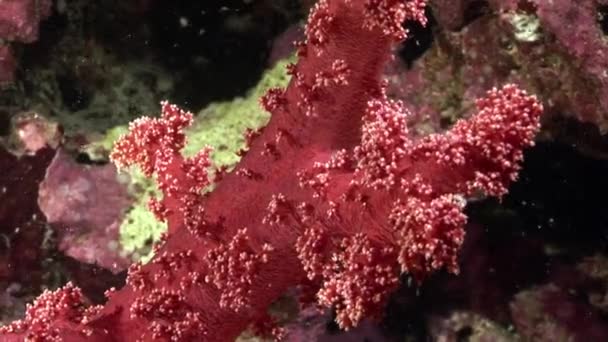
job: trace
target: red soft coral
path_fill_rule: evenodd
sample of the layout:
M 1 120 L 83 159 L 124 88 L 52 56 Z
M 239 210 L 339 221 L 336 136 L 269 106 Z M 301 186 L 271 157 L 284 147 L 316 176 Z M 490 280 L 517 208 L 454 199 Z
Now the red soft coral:
M 380 313 L 389 293 L 397 286 L 400 273 L 409 272 L 419 281 L 441 267 L 457 273 L 456 257 L 464 237 L 464 197 L 478 191 L 501 197 L 516 176 L 524 147 L 531 146 L 542 108 L 535 98 L 512 85 L 490 91 L 479 103 L 479 115 L 456 124 L 452 131 L 419 139 L 410 137 L 405 125 L 407 112 L 386 97 L 381 73 L 398 38 L 407 33 L 397 28 L 403 19 L 422 20 L 423 1 L 326 0 L 314 6 L 306 30 L 306 41 L 299 44 L 299 62 L 287 69 L 293 80 L 285 90 L 274 89 L 260 102 L 273 116 L 263 131 L 250 135 L 247 151 L 233 172 L 222 174 L 213 192 L 205 195 L 198 190 L 211 182 L 207 152 L 188 162 L 178 151 L 185 144 L 182 131 L 192 115 L 164 103 L 161 119 L 143 119 L 131 126 L 131 132 L 119 141 L 113 159 L 121 166 L 137 164 L 158 179 L 165 197 L 152 203 L 155 212 L 169 223 L 169 233 L 149 265 L 132 265 L 125 288 L 113 294 L 100 315 L 84 328 L 96 327 L 90 338 L 101 340 L 122 340 L 231 341 L 251 322 L 267 322 L 267 307 L 289 288 L 302 284 L 317 287 L 319 303 L 337 308 L 338 322 L 345 329 L 357 324 L 363 317 Z M 151 311 L 161 297 L 175 303 L 158 315 Z M 145 304 L 145 311 L 138 311 L 139 303 Z

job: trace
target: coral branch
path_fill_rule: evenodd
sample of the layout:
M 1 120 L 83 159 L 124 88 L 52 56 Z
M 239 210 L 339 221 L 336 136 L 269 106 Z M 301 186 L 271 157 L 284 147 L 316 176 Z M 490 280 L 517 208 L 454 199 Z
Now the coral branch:
M 457 255 L 464 238 L 464 197 L 480 190 L 490 196 L 502 196 L 516 177 L 524 148 L 531 145 L 542 108 L 536 99 L 513 85 L 490 91 L 478 104 L 480 112 L 470 120 L 458 122 L 451 131 L 418 139 L 409 136 L 402 106 L 386 97 L 381 72 L 396 42 L 408 33 L 400 28 L 404 19 L 424 21 L 424 0 L 320 0 L 312 10 L 306 30 L 306 41 L 299 44 L 299 62 L 287 68 L 293 79 L 286 90 L 272 90 L 261 102 L 273 115 L 261 133 L 250 136 L 248 149 L 234 171 L 224 174 L 209 195 L 202 195 L 199 190 L 210 184 L 208 151 L 188 160 L 178 153 L 185 143 L 182 130 L 191 120 L 192 115 L 164 102 L 161 119 L 141 119 L 132 124 L 130 133 L 118 142 L 112 157 L 119 166 L 139 165 L 146 174 L 155 176 L 165 197 L 151 204 L 154 213 L 169 222 L 169 233 L 150 264 L 131 266 L 126 287 L 112 294 L 102 312 L 77 326 L 50 316 L 53 331 L 68 342 L 89 339 L 109 341 L 163 340 L 174 341 L 231 341 L 251 323 L 268 322 L 267 307 L 289 288 L 303 284 L 316 287 L 319 304 L 336 308 L 338 324 L 346 329 L 356 325 L 363 317 L 380 315 L 389 294 L 397 287 L 400 274 L 405 271 L 420 281 L 439 268 L 458 273 Z M 11 341 L 32 332 L 31 325 L 24 324 L 4 336 Z

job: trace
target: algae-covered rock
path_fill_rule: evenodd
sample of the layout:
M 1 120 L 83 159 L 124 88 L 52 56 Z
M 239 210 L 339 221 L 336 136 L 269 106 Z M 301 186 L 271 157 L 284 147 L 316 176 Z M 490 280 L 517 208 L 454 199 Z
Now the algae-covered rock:
M 259 99 L 270 87 L 283 87 L 287 85 L 289 79 L 285 72 L 286 65 L 295 60 L 292 58 L 281 61 L 263 75 L 259 83 L 247 93 L 246 97 L 239 97 L 230 101 L 213 103 L 199 112 L 194 123 L 187 131 L 188 143 L 183 153 L 190 156 L 195 154 L 206 145 L 214 147 L 212 158 L 217 166 L 232 166 L 240 159 L 235 153 L 244 147 L 244 133 L 247 128 L 254 129 L 264 126 L 270 117 L 259 105 Z

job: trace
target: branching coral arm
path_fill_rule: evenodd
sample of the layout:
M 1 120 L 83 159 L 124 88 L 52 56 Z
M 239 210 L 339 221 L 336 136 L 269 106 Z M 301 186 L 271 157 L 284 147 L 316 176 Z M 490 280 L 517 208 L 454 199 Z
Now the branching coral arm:
M 456 124 L 451 131 L 414 141 L 407 133 L 407 114 L 400 104 L 385 97 L 381 73 L 396 43 L 408 35 L 401 25 L 404 19 L 424 22 L 424 0 L 319 0 L 312 10 L 306 28 L 306 41 L 299 44 L 299 62 L 287 68 L 292 80 L 287 89 L 272 89 L 260 102 L 273 116 L 264 130 L 249 135 L 249 147 L 235 170 L 222 176 L 212 193 L 203 196 L 200 190 L 213 181 L 207 150 L 189 160 L 178 154 L 184 143 L 182 129 L 191 121 L 191 114 L 164 103 L 161 118 L 138 120 L 117 144 L 113 157 L 119 166 L 138 165 L 148 174 L 156 176 L 164 195 L 150 204 L 156 215 L 169 223 L 169 233 L 148 265 L 132 265 L 125 288 L 110 294 L 108 303 L 88 314 L 69 315 L 30 309 L 27 318 L 0 330 L 5 340 L 16 341 L 27 335 L 44 341 L 46 337 L 74 341 L 88 340 L 111 341 L 233 341 L 250 323 L 268 327 L 267 307 L 289 288 L 304 284 L 315 290 L 318 303 L 336 309 L 338 322 L 343 329 L 354 326 L 364 317 L 378 315 L 402 272 L 410 273 L 419 281 L 439 268 L 458 273 L 457 254 L 464 238 L 464 198 L 477 190 L 492 196 L 502 196 L 517 174 L 523 149 L 531 144 L 542 108 L 536 99 L 513 85 L 492 90 L 478 103 L 479 115 Z M 72 292 L 72 287 L 48 295 L 53 300 Z M 67 307 L 83 307 L 83 300 L 76 295 Z

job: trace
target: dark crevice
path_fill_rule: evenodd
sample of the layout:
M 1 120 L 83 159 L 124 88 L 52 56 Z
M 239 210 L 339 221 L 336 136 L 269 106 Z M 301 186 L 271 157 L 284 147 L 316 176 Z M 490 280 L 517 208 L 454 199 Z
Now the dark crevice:
M 462 28 L 468 25 L 477 19 L 485 15 L 490 12 L 490 8 L 486 0 L 476 0 L 469 2 L 464 10 L 463 19 L 463 23 Z
M 80 164 L 91 165 L 103 165 L 108 164 L 108 161 L 92 160 L 90 157 L 87 153 L 80 153 L 76 155 L 75 160 L 76 162 Z
M 11 117 L 10 112 L 6 110 L 0 109 L 0 136 L 7 136 L 10 134 L 11 126 Z
M 425 26 L 416 21 L 407 21 L 404 25 L 409 32 L 409 38 L 404 41 L 399 48 L 398 53 L 399 57 L 404 61 L 408 68 L 411 68 L 412 64 L 419 58 L 431 47 L 434 40 L 433 30 L 436 25 L 436 21 L 429 6 L 425 11 L 428 22 Z
M 69 110 L 75 112 L 84 109 L 88 107 L 93 96 L 91 92 L 86 89 L 89 88 L 85 85 L 85 81 L 71 75 L 58 75 L 57 79 L 59 88 L 63 102 Z
M 269 1 L 254 1 L 250 2 L 218 0 L 217 1 L 173 2 L 155 6 L 148 12 L 147 21 L 152 32 L 151 47 L 157 51 L 161 61 L 170 69 L 183 73 L 176 85 L 172 98 L 175 102 L 186 104 L 191 108 L 198 108 L 213 100 L 228 99 L 241 94 L 255 84 L 264 70 L 270 51 L 272 40 L 290 24 L 285 16 Z
M 606 5 L 599 5 L 597 10 L 598 12 L 598 23 L 604 35 L 608 35 L 608 4 Z

